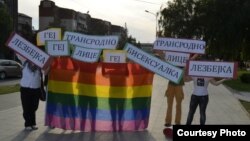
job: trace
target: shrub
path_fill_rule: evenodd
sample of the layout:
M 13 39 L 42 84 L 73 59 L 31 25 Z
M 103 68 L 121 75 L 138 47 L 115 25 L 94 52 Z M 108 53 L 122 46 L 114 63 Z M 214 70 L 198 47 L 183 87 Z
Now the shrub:
M 250 73 L 243 73 L 240 77 L 241 81 L 244 83 L 250 83 Z

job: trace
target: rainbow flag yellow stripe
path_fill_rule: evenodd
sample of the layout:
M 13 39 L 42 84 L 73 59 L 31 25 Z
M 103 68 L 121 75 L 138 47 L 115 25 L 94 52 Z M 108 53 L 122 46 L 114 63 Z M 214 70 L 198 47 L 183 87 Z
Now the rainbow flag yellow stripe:
M 152 85 L 134 86 L 120 87 L 122 86 L 117 87 L 113 86 L 109 86 L 103 85 L 105 86 L 99 85 L 85 84 L 74 82 L 70 82 L 56 81 L 50 80 L 49 83 L 49 91 L 63 94 L 67 94 L 83 96 L 97 97 L 110 98 L 126 98 L 145 97 L 151 97 Z

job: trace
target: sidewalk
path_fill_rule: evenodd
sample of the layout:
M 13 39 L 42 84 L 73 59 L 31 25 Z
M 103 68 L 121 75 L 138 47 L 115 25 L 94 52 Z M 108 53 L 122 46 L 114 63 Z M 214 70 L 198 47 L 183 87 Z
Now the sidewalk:
M 37 122 L 39 129 L 35 131 L 30 132 L 28 131 L 24 131 L 22 113 L 22 109 L 20 103 L 20 98 L 19 93 L 16 93 L 5 95 L 0 96 L 0 141 L 52 141 L 56 140 L 65 141 L 111 141 L 166 141 L 162 132 L 166 110 L 166 99 L 164 95 L 168 81 L 160 76 L 155 75 L 154 82 L 151 106 L 150 120 L 148 129 L 144 131 L 132 132 L 97 132 L 87 133 L 81 132 L 67 131 L 59 129 L 50 129 L 43 125 L 44 124 L 45 102 L 40 102 L 39 109 L 37 112 Z M 233 93 L 226 88 L 222 85 L 217 86 L 209 85 L 209 103 L 207 109 L 207 120 L 206 124 L 250 124 L 250 117 L 243 107 L 241 105 L 238 99 L 234 97 Z M 193 86 L 192 82 L 186 83 L 184 88 L 185 96 L 182 107 L 183 109 L 182 114 L 182 124 L 185 124 L 186 119 L 189 105 L 189 102 Z M 197 109 L 193 124 L 199 124 L 199 110 Z M 17 104 L 13 104 L 14 100 Z

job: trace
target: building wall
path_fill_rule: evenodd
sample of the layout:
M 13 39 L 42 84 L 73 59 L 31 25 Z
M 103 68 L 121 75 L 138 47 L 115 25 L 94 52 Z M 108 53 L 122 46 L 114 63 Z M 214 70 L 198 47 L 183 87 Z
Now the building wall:
M 71 9 L 63 8 L 56 6 L 56 5 L 53 1 L 47 0 L 43 0 L 40 2 L 39 9 L 39 30 L 43 30 L 49 27 L 50 23 L 53 23 L 54 26 L 61 27 L 65 29 L 65 30 L 88 34 L 91 35 L 118 35 L 123 37 L 120 39 L 124 39 L 124 37 L 127 37 L 127 32 L 125 31 L 127 30 L 122 27 L 118 26 L 120 30 L 114 31 L 112 31 L 112 26 L 111 22 L 100 19 L 92 18 L 91 17 L 88 13 L 84 14 L 86 13 L 77 12 Z
M 70 31 L 77 31 L 77 24 L 76 20 L 72 19 L 61 19 L 61 26 L 65 28 L 65 30 Z
M 26 15 L 19 13 L 18 18 L 18 24 L 27 24 L 32 27 L 32 18 Z
M 32 18 L 24 14 L 19 13 L 18 16 L 18 32 L 22 32 L 24 28 L 28 28 L 29 26 L 29 29 L 24 29 L 27 30 L 32 31 Z
M 4 1 L 8 8 L 8 10 L 11 16 L 13 22 L 12 25 L 14 31 L 18 30 L 17 29 L 18 23 L 18 1 L 16 0 L 4 0 Z
M 54 23 L 56 16 L 55 16 L 57 11 L 57 7 L 56 7 L 54 2 L 53 1 L 45 0 L 43 1 L 41 1 L 39 7 L 39 30 L 44 30 L 51 26 L 52 23 Z
M 88 30 L 90 26 L 90 20 L 91 18 L 89 14 L 85 14 L 80 12 L 77 12 L 76 20 L 77 22 L 77 31 L 80 32 L 84 33 L 88 33 Z
M 54 22 L 54 17 L 39 17 L 39 30 L 44 30 L 48 28 L 49 26 L 50 28 L 50 23 Z

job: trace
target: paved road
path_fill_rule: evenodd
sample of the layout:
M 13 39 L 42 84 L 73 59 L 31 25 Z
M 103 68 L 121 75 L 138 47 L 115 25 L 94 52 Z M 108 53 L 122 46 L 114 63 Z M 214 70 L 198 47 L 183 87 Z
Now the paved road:
M 0 98 L 0 111 L 9 110 L 7 109 L 15 108 L 21 105 L 20 94 L 18 91 L 17 93 L 9 94 L 1 95 Z
M 13 108 L 21 105 L 19 93 L 15 93 L 13 94 L 9 94 L 1 95 L 1 100 L 6 100 L 6 102 L 0 102 L 0 109 L 1 111 L 7 109 Z M 0 80 L 0 86 L 5 86 L 19 84 L 20 82 L 20 78 L 7 78 L 4 80 Z
M 45 102 L 40 102 L 39 108 L 37 112 L 37 122 L 39 129 L 35 131 L 31 132 L 24 131 L 22 113 L 22 109 L 20 105 L 20 100 L 19 93 L 4 95 L 0 96 L 0 141 L 80 141 L 136 141 L 171 141 L 171 139 L 167 139 L 163 136 L 162 132 L 166 110 L 166 99 L 164 95 L 168 81 L 160 76 L 155 75 L 154 81 L 153 88 L 150 117 L 149 126 L 146 131 L 130 132 L 94 132 L 88 133 L 73 131 L 67 131 L 59 129 L 50 129 L 44 126 Z M 209 103 L 207 109 L 207 124 L 250 124 L 250 116 L 241 105 L 238 99 L 226 88 L 222 85 L 218 86 L 214 86 L 210 85 L 208 89 L 209 91 Z M 184 88 L 185 96 L 182 107 L 183 109 L 182 124 L 185 124 L 186 119 L 187 115 L 189 102 L 193 86 L 191 82 L 185 84 Z M 193 124 L 199 124 L 199 112 L 197 109 L 194 119 Z
M 0 80 L 0 86 L 4 86 L 16 84 L 19 84 L 20 80 L 20 78 L 7 78 L 4 80 Z

